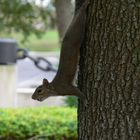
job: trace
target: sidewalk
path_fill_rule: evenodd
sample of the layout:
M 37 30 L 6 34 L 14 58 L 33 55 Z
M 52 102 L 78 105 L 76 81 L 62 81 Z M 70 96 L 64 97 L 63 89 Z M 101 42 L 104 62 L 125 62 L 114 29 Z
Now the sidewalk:
M 17 63 L 17 70 L 18 76 L 17 74 L 18 80 L 18 88 L 35 88 L 37 86 L 42 83 L 42 79 L 45 78 L 49 80 L 50 81 L 52 80 L 56 73 L 54 72 L 46 72 L 41 70 L 36 67 L 32 61 L 27 58 L 23 60 L 19 60 Z M 31 52 L 30 55 L 34 56 L 32 57 L 36 57 L 40 56 L 45 58 L 51 62 L 54 66 L 57 66 L 59 61 L 59 53 L 53 52 L 55 53 L 50 52 L 52 53 L 48 53 L 40 52 L 42 53 Z

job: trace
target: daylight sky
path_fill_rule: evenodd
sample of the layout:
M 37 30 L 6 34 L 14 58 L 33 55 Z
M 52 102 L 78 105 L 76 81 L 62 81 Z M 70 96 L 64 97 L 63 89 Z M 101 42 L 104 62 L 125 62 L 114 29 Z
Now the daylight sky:
M 50 0 L 35 0 L 37 5 L 40 5 L 47 6 Z

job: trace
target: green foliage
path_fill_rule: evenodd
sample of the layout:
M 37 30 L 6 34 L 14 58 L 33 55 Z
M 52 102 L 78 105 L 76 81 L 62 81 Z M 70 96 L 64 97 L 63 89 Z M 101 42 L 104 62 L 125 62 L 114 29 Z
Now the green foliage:
M 77 98 L 75 97 L 70 96 L 66 98 L 65 101 L 66 106 L 71 107 L 77 107 Z
M 0 33 L 0 37 L 3 38 L 12 38 L 17 40 L 18 47 L 23 48 L 25 48 L 29 50 L 30 51 L 47 51 L 45 52 L 50 51 L 59 51 L 60 48 L 59 45 L 58 35 L 56 30 L 47 30 L 46 33 L 43 34 L 41 38 L 38 38 L 34 35 L 32 35 L 28 36 L 28 40 L 27 40 L 23 43 L 22 41 L 23 37 L 22 39 L 22 34 L 20 33 L 16 33 L 14 32 L 10 34 L 11 33 L 7 34 L 9 33 Z
M 77 134 L 77 127 L 76 122 L 77 124 L 76 115 L 76 109 L 72 108 L 31 108 L 27 109 L 0 109 L 0 136 L 1 138 L 6 140 L 10 138 L 10 140 L 24 140 L 29 138 L 34 137 L 35 140 L 43 139 L 44 140 L 61 140 L 62 138 L 74 140 L 76 140 Z
M 33 35 L 29 36 L 28 41 L 24 42 L 26 43 L 20 43 L 19 41 L 19 46 L 23 48 L 26 48 L 31 51 L 59 51 L 60 47 L 59 46 L 59 42 L 58 35 L 56 30 L 47 30 L 45 34 L 42 35 L 42 38 L 37 38 L 37 37 Z M 19 35 L 14 36 L 16 37 Z
M 30 35 L 32 33 L 37 34 L 35 35 L 39 36 L 43 33 L 44 29 L 40 29 L 37 28 L 36 24 L 39 23 L 44 23 L 44 28 L 45 28 L 46 23 L 47 19 L 46 9 L 41 7 L 36 6 L 33 0 L 32 3 L 27 1 L 28 0 L 0 0 L 0 31 L 7 31 L 9 32 L 15 30 L 13 31 L 21 32 L 26 36 Z

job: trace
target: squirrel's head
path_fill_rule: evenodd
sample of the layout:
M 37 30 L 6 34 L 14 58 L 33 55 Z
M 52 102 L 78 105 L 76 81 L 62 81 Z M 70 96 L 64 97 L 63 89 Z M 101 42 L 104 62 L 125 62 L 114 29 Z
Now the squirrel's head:
M 52 85 L 49 83 L 47 79 L 43 79 L 43 81 L 42 85 L 38 86 L 32 96 L 32 99 L 40 101 L 42 101 L 51 96 L 54 96 L 55 93 L 54 93 Z

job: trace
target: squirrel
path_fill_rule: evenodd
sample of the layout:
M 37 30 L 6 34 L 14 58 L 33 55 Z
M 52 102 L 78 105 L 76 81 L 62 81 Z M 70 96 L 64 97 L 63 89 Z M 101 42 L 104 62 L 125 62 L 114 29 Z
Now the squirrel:
M 38 86 L 32 96 L 32 99 L 40 101 L 42 101 L 51 96 L 62 96 L 69 95 L 76 96 L 83 99 L 84 100 L 85 99 L 85 95 L 76 87 L 73 84 L 73 82 L 77 68 L 78 63 L 79 59 L 80 46 L 81 46 L 83 39 L 85 30 L 86 16 L 86 10 L 90 2 L 88 1 L 90 0 L 86 0 L 79 9 L 74 16 L 72 21 L 68 29 L 67 30 L 62 42 L 61 52 L 60 55 L 60 59 L 57 73 L 53 80 L 49 83 L 47 79 L 43 79 L 43 81 L 42 85 Z

